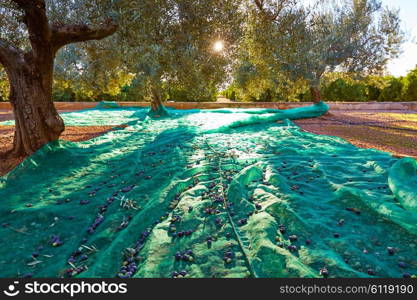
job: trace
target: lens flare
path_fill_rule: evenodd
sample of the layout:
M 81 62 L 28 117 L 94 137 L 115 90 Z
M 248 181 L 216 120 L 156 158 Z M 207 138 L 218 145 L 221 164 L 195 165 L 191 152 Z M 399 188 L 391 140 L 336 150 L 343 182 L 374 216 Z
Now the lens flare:
M 223 41 L 216 41 L 213 46 L 213 50 L 216 52 L 220 52 L 224 49 L 224 45 Z

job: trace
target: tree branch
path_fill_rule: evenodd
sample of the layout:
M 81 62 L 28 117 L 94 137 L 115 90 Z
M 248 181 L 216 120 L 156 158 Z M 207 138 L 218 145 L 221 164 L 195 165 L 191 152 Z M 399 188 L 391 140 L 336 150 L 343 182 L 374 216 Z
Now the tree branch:
M 262 14 L 269 19 L 269 20 L 274 21 L 276 20 L 281 11 L 281 9 L 280 9 L 276 12 L 274 12 L 270 9 L 266 8 L 265 5 L 264 0 L 254 0 L 254 2 L 256 6 L 260 12 Z M 281 2 L 278 4 L 281 5 Z
M 20 50 L 16 48 L 10 43 L 4 39 L 0 38 L 0 64 L 2 64 L 6 69 L 10 68 L 12 64 L 16 61 L 20 53 Z
M 259 11 L 263 14 L 271 21 L 277 21 L 281 14 L 284 10 L 286 8 L 290 10 L 290 12 L 291 12 L 296 3 L 295 1 L 291 0 L 280 0 L 275 3 L 275 7 L 274 8 L 270 7 L 267 7 L 264 0 L 254 0 L 254 2 Z
M 42 54 L 44 48 L 49 45 L 51 33 L 46 12 L 46 5 L 44 0 L 11 0 L 21 9 L 25 11 L 24 22 L 28 28 L 29 36 L 32 48 L 37 56 Z
M 54 48 L 56 50 L 68 44 L 73 43 L 82 42 L 92 40 L 100 40 L 111 35 L 116 32 L 118 26 L 110 21 L 95 28 L 85 25 L 72 25 L 52 26 L 52 36 L 51 41 Z
M 254 0 L 255 4 L 261 12 L 262 11 L 264 10 L 264 1 L 262 0 Z

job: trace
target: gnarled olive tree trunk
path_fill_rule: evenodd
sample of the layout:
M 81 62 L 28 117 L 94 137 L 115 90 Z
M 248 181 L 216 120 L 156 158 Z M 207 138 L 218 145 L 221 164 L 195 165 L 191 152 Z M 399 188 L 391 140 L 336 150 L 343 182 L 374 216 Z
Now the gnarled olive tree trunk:
M 53 61 L 53 55 L 49 55 L 48 61 L 43 61 L 42 65 L 34 60 L 31 56 L 27 55 L 28 58 L 20 57 L 20 60 L 13 63 L 12 67 L 7 69 L 11 89 L 9 98 L 12 106 L 15 118 L 15 127 L 14 146 L 13 151 L 15 155 L 29 155 L 47 143 L 57 139 L 64 130 L 64 123 L 54 107 L 51 96 L 52 91 Z
M 13 154 L 18 156 L 31 154 L 47 143 L 58 139 L 60 135 L 64 130 L 64 122 L 58 114 L 52 102 L 52 90 L 54 59 L 57 52 L 61 47 L 71 43 L 101 39 L 116 32 L 117 26 L 109 22 L 96 28 L 91 28 L 86 25 L 50 25 L 47 17 L 45 4 L 45 0 L 11 0 L 17 4 L 17 9 L 23 11 L 24 15 L 22 21 L 28 30 L 31 49 L 26 52 L 16 47 L 12 43 L 0 38 L 0 61 L 7 73 L 10 85 L 10 101 L 12 105 L 15 118 L 15 130 Z
M 169 115 L 163 104 L 162 97 L 159 89 L 152 86 L 151 91 L 151 108 L 149 112 L 149 115 L 156 118 L 165 116 Z
M 321 97 L 321 92 L 319 87 L 313 86 L 309 88 L 311 89 L 310 90 L 313 100 L 313 102 L 317 103 L 321 101 L 322 100 Z
M 152 89 L 151 104 L 151 110 L 154 112 L 158 112 L 163 104 L 162 103 L 161 95 L 157 89 Z

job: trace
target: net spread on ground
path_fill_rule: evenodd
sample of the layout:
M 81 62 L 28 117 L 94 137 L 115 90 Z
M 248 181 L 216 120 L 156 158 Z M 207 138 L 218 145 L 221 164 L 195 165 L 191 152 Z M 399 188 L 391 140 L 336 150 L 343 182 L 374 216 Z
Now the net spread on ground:
M 62 114 L 66 124 L 71 126 L 121 124 L 128 125 L 88 141 L 76 143 L 59 141 L 45 146 L 0 180 L 0 214 L 1 218 L 0 277 L 315 277 L 399 277 L 417 275 L 417 162 L 413 159 L 397 159 L 386 153 L 370 149 L 360 149 L 339 138 L 306 133 L 289 120 L 319 116 L 328 110 L 327 104 L 322 103 L 311 106 L 283 111 L 260 109 L 184 110 L 168 109 L 169 117 L 149 118 L 147 108 L 130 108 L 104 107 Z

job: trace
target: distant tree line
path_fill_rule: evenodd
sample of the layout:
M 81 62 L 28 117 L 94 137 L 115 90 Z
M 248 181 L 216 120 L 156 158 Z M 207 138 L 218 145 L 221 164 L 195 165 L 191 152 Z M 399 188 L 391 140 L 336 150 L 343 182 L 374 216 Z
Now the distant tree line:
M 372 76 L 358 79 L 345 73 L 333 73 L 327 74 L 321 84 L 322 97 L 324 101 L 347 102 L 365 102 L 369 101 L 388 102 L 402 102 L 417 101 L 417 67 L 404 77 L 384 76 Z M 163 92 L 162 96 L 164 100 L 186 102 L 205 102 L 216 101 L 218 93 L 233 101 L 256 102 L 313 102 L 312 96 L 307 85 L 300 83 L 288 83 L 282 87 L 274 90 L 268 88 L 258 95 L 249 91 L 244 91 L 233 82 L 225 89 L 220 91 L 214 86 L 197 96 L 189 89 L 182 87 L 163 86 Z M 147 101 L 146 93 L 141 91 L 142 82 L 130 74 L 119 74 L 119 76 L 108 82 L 105 90 L 95 90 L 86 84 L 64 80 L 55 79 L 52 93 L 54 101 L 63 102 L 118 101 Z M 0 71 L 0 101 L 7 101 L 9 89 L 7 79 Z
M 144 102 L 149 101 L 144 83 L 137 78 L 131 78 L 131 76 L 124 76 L 121 80 L 130 82 L 122 86 L 115 83 L 110 87 L 102 91 L 95 91 L 73 85 L 68 82 L 56 82 L 53 87 L 53 97 L 54 101 L 70 102 L 75 101 L 75 102 L 114 101 L 121 101 Z M 161 89 L 161 96 L 162 101 L 197 102 L 209 102 L 216 101 L 218 93 L 216 86 L 206 87 L 204 91 L 197 94 L 190 88 L 170 86 L 166 84 L 162 84 Z
M 402 102 L 417 101 L 417 68 L 408 73 L 406 77 L 382 76 L 370 76 L 358 79 L 351 75 L 344 73 L 331 73 L 326 75 L 321 82 L 322 97 L 324 101 L 347 102 L 365 102 L 369 101 L 388 102 Z M 235 81 L 226 89 L 221 92 L 223 96 L 234 101 L 259 102 L 309 102 L 313 101 L 312 96 L 307 86 L 302 83 L 289 83 L 283 84 L 274 89 L 268 88 L 260 93 L 238 85 Z

